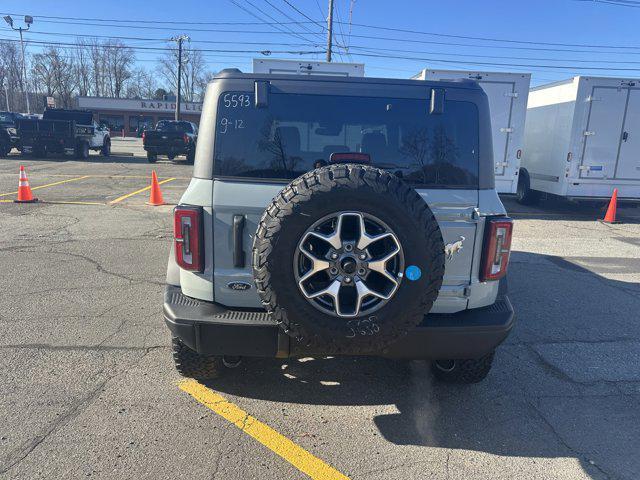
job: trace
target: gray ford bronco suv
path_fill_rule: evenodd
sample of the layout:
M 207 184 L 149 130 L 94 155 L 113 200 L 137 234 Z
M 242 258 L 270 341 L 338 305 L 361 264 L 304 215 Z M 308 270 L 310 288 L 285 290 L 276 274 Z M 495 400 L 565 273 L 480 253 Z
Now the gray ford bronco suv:
M 221 71 L 208 85 L 202 114 L 193 177 L 174 213 L 174 240 L 168 266 L 163 316 L 173 336 L 173 355 L 177 369 L 183 375 L 201 379 L 216 377 L 225 366 L 236 366 L 242 357 L 288 357 L 341 355 L 368 355 L 432 361 L 434 375 L 443 381 L 480 382 L 490 370 L 496 348 L 507 336 L 515 319 L 504 281 L 509 259 L 512 225 L 495 190 L 488 99 L 475 81 L 427 81 L 372 78 L 244 74 L 235 69 Z

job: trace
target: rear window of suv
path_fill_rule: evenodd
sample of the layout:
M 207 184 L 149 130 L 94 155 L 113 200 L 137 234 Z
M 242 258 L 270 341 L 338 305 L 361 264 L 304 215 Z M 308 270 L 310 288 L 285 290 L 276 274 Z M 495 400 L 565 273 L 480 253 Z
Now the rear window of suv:
M 219 177 L 246 177 L 277 181 L 295 178 L 309 170 L 328 164 L 332 153 L 360 152 L 369 154 L 371 165 L 384 169 L 419 187 L 478 188 L 479 131 L 477 106 L 473 103 L 446 100 L 443 114 L 429 114 L 429 99 L 421 99 L 295 94 L 270 94 L 268 108 L 255 108 L 252 94 L 240 92 L 228 92 L 220 96 L 217 115 L 214 161 L 214 176 Z
M 161 121 L 157 123 L 156 130 L 163 132 L 187 132 L 192 133 L 192 127 L 189 122 L 171 121 Z

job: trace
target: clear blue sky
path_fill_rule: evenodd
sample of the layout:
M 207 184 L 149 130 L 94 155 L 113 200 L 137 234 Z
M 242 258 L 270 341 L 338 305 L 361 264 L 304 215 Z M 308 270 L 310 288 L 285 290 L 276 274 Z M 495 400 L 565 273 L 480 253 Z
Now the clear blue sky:
M 348 25 L 335 25 L 335 39 L 338 44 L 351 46 L 351 59 L 338 47 L 333 60 L 364 62 L 367 75 L 407 78 L 424 67 L 494 71 L 527 71 L 533 73 L 533 84 L 545 83 L 579 74 L 640 78 L 640 3 L 633 0 L 606 0 L 602 2 L 572 0 L 504 1 L 460 0 L 456 2 L 419 0 L 354 0 L 352 23 L 429 32 L 425 35 L 352 26 L 350 35 Z M 327 37 L 320 26 L 309 23 L 300 25 L 288 24 L 277 28 L 295 33 L 281 33 L 272 25 L 260 25 L 260 19 L 270 22 L 277 21 L 309 21 L 303 14 L 320 23 L 324 23 L 327 11 L 327 0 L 288 0 L 303 13 L 299 13 L 284 0 L 223 0 L 201 1 L 188 0 L 122 1 L 95 1 L 23 0 L 2 3 L 3 13 L 32 14 L 36 19 L 27 39 L 41 41 L 73 42 L 69 34 L 140 37 L 147 40 L 122 40 L 128 45 L 140 47 L 163 47 L 161 39 L 186 32 L 197 47 L 208 49 L 322 51 Z M 250 72 L 252 58 L 262 56 L 256 53 L 207 52 L 206 57 L 213 71 L 233 66 Z M 128 23 L 122 28 L 113 25 L 125 25 L 119 22 L 104 22 L 99 25 L 83 25 L 77 20 L 38 18 L 47 16 L 137 20 L 150 23 Z M 135 53 L 140 65 L 152 68 L 160 52 L 139 49 Z M 337 21 L 348 22 L 351 0 L 335 0 Z M 519 43 L 447 37 L 430 34 L 457 35 L 536 43 Z M 223 25 L 197 24 L 193 22 L 253 22 L 255 25 Z M 17 36 L 3 24 L 0 28 L 0 38 L 13 38 Z M 497 64 L 527 64 L 536 66 L 475 65 L 464 62 L 483 62 Z M 273 53 L 276 58 L 301 58 L 293 54 Z M 308 54 L 302 58 L 323 59 L 324 54 Z M 589 45 L 590 47 L 547 45 L 541 43 Z M 241 5 L 255 13 L 259 20 L 232 3 Z M 357 54 L 387 55 L 394 58 L 365 57 Z M 37 52 L 42 46 L 30 43 L 28 51 Z M 605 1 L 625 2 L 635 6 L 627 7 Z M 572 66 L 568 69 L 556 69 L 551 66 Z M 178 24 L 156 23 L 168 21 L 185 22 Z M 396 57 L 418 57 L 416 61 Z M 196 30 L 228 30 L 222 32 Z M 229 43 L 199 43 L 203 41 Z

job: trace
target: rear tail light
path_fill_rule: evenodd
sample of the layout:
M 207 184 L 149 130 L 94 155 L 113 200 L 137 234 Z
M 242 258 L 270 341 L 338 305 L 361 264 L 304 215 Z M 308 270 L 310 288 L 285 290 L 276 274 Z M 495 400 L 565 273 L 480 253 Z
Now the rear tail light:
M 141 137 L 144 144 L 146 137 L 146 132 L 143 131 Z
M 499 218 L 488 219 L 485 228 L 485 235 L 480 280 L 487 281 L 498 280 L 506 275 L 510 253 L 513 223 L 511 219 L 506 217 L 497 217 Z
M 185 144 L 189 142 L 189 137 L 185 134 L 184 133 L 183 138 Z
M 177 206 L 174 211 L 174 235 L 175 255 L 176 261 L 180 267 L 186 270 L 198 272 L 203 272 L 204 257 L 203 246 L 202 207 L 184 206 Z

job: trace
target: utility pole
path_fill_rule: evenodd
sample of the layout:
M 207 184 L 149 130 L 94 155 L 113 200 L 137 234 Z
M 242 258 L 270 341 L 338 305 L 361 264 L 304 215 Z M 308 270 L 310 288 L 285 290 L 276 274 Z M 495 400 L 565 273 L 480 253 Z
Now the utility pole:
M 33 17 L 25 14 L 24 22 L 27 26 L 26 28 L 22 27 L 14 28 L 12 16 L 8 15 L 3 18 L 9 26 L 15 31 L 19 31 L 22 57 L 22 68 L 21 83 L 26 102 L 27 113 L 30 114 L 30 103 L 29 98 L 27 76 L 26 63 L 25 48 L 23 38 L 23 31 L 28 31 L 33 21 Z
M 180 119 L 181 99 L 181 81 L 182 59 L 182 44 L 184 40 L 190 41 L 190 38 L 185 34 L 179 36 L 171 38 L 172 41 L 176 41 L 178 45 L 177 86 L 175 118 L 176 122 Z
M 327 49 L 327 62 L 332 62 L 332 40 L 333 18 L 333 6 L 334 2 L 333 0 L 329 0 L 328 13 L 327 21 L 328 23 Z

